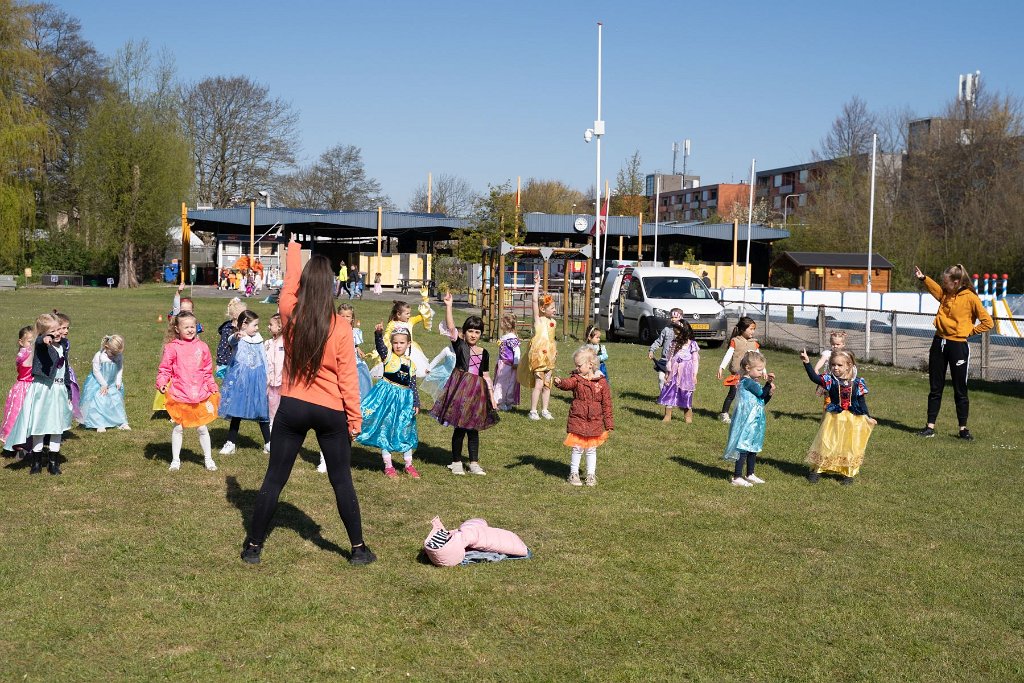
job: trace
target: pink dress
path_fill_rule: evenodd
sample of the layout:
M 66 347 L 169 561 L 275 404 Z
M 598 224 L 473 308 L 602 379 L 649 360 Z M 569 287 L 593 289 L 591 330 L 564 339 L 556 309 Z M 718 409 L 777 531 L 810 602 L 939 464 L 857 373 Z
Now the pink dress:
M 20 348 L 17 354 L 15 361 L 17 372 L 17 380 L 8 393 L 3 414 L 3 420 L 0 424 L 0 442 L 5 441 L 9 435 L 12 427 L 20 412 L 28 389 L 32 382 L 32 369 L 31 362 L 26 366 L 23 361 L 30 358 L 32 353 L 32 348 Z
M 268 397 L 269 419 L 272 424 L 280 404 L 285 354 L 283 335 L 276 338 L 271 338 L 264 341 L 264 347 L 267 360 L 267 372 L 268 378 L 267 387 Z

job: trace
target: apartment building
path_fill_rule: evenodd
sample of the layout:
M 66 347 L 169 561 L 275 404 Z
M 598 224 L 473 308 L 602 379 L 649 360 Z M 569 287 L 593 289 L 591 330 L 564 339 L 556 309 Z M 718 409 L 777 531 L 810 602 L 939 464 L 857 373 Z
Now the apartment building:
M 749 185 L 745 183 L 734 184 L 718 183 L 666 192 L 663 190 L 659 198 L 658 213 L 659 222 L 679 222 L 700 221 L 717 214 L 731 221 L 734 207 L 741 206 L 745 213 L 749 198 Z M 650 198 L 652 215 L 656 198 L 653 194 Z

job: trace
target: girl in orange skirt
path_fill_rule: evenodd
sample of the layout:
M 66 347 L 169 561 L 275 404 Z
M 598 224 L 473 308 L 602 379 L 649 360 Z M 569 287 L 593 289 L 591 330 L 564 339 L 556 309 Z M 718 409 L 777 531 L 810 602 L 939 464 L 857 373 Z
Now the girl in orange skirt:
M 579 467 L 582 456 L 586 451 L 586 485 L 596 486 L 596 470 L 597 448 L 607 440 L 609 433 L 614 429 L 610 388 L 606 377 L 600 372 L 598 357 L 591 348 L 583 347 L 574 354 L 575 369 L 567 379 L 556 378 L 552 381 L 556 387 L 574 393 L 569 412 L 565 445 L 571 447 L 571 456 L 569 484 L 580 487 L 582 483 L 579 474 Z
M 171 435 L 172 459 L 169 469 L 173 471 L 180 469 L 180 455 L 184 428 L 197 428 L 207 470 L 215 472 L 217 468 L 211 453 L 211 439 L 207 425 L 217 417 L 220 395 L 213 374 L 213 362 L 209 347 L 197 337 L 195 316 L 190 312 L 182 311 L 176 318 L 165 346 L 156 381 L 156 387 L 166 397 L 166 409 L 174 425 Z

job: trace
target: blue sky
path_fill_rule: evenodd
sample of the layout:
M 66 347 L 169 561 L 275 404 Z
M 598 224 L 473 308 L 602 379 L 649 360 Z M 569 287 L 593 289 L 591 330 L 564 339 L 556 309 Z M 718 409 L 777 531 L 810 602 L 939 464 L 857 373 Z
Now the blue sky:
M 938 113 L 955 94 L 958 74 L 981 70 L 985 88 L 1024 97 L 1024 49 L 1018 33 L 1024 24 L 1024 2 L 980 2 L 973 8 L 962 2 L 632 2 L 334 2 L 50 0 L 82 21 L 83 33 L 102 53 L 112 55 L 127 39 L 147 39 L 154 48 L 167 47 L 175 56 L 180 79 L 189 82 L 217 75 L 250 77 L 298 110 L 303 162 L 338 143 L 359 145 L 368 171 L 402 209 L 429 171 L 463 176 L 479 191 L 518 176 L 557 179 L 585 191 L 595 180 L 595 148 L 582 140 L 596 113 L 597 21 L 604 22 L 602 176 L 610 180 L 635 149 L 640 151 L 646 172 L 672 170 L 671 142 L 692 139 L 688 169 L 709 182 L 738 182 L 748 176 L 751 158 L 763 169 L 806 162 L 844 103 L 857 94 L 875 111 L 908 107 L 920 117 Z

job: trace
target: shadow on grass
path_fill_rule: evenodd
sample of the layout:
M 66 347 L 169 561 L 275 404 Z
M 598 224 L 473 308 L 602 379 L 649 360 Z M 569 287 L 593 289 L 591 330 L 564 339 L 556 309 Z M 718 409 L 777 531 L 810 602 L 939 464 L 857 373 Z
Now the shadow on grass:
M 723 467 L 716 467 L 700 462 L 688 459 L 681 456 L 671 456 L 670 459 L 680 465 L 690 469 L 713 479 L 731 478 L 731 470 Z
M 295 505 L 285 502 L 279 502 L 274 513 L 274 519 L 268 531 L 268 536 L 279 526 L 293 530 L 303 539 L 312 543 L 322 550 L 336 553 L 347 558 L 350 554 L 335 543 L 323 538 L 321 534 L 322 527 Z M 252 516 L 252 510 L 259 491 L 243 489 L 235 476 L 227 476 L 226 481 L 226 500 L 240 512 L 243 527 L 248 535 L 248 522 Z
M 626 406 L 626 410 L 627 410 L 640 417 L 659 421 L 663 419 L 664 415 L 663 408 L 659 411 L 643 408 L 638 408 L 631 406 Z
M 788 418 L 796 420 L 800 420 L 820 422 L 823 416 L 822 412 L 803 413 L 782 411 L 783 410 L 771 410 L 770 412 L 775 419 L 784 418 Z
M 31 463 L 31 457 L 27 452 L 24 458 L 19 459 L 14 456 L 13 452 L 4 452 L 4 460 L 7 461 L 4 467 L 9 470 L 16 471 L 28 468 Z
M 759 454 L 756 461 L 758 465 L 764 464 L 772 467 L 785 474 L 800 478 L 805 478 L 809 470 L 807 464 L 789 462 L 765 456 Z
M 564 462 L 547 458 L 543 458 L 529 454 L 522 454 L 518 456 L 514 462 L 504 465 L 508 469 L 512 469 L 527 466 L 531 466 L 544 474 L 561 479 L 565 477 L 568 471 L 568 467 Z
M 922 428 L 924 423 L 922 422 L 916 425 L 908 425 L 887 419 L 874 417 L 878 422 L 878 426 L 883 426 L 898 431 L 900 431 L 912 434 L 917 434 Z
M 969 383 L 971 391 L 977 391 L 1016 398 L 1024 398 L 1024 382 L 1016 381 L 997 382 L 971 379 Z M 947 382 L 951 387 L 951 382 Z
M 622 398 L 627 398 L 645 401 L 657 401 L 659 392 L 655 391 L 649 394 L 645 394 L 632 391 L 624 391 L 618 393 L 615 397 Z
M 383 471 L 383 463 L 381 452 L 379 448 L 353 443 L 351 461 L 351 467 L 358 470 Z M 453 461 L 450 450 L 429 445 L 421 441 L 414 452 L 414 463 L 418 461 L 425 463 L 446 467 Z M 403 461 L 403 455 L 398 452 L 392 452 L 394 466 L 400 467 Z M 464 445 L 463 454 L 465 458 L 467 452 Z

